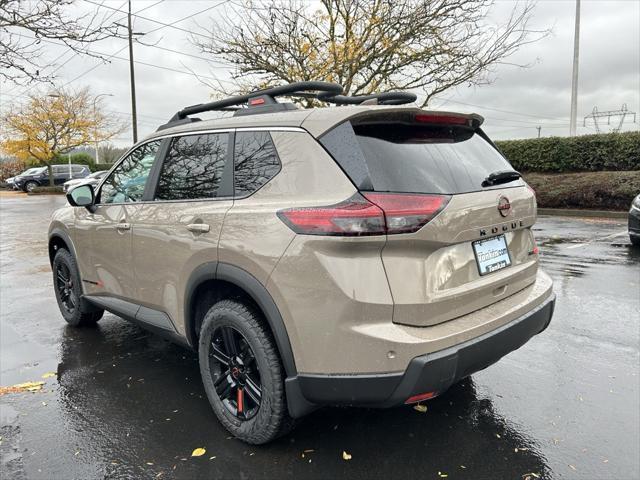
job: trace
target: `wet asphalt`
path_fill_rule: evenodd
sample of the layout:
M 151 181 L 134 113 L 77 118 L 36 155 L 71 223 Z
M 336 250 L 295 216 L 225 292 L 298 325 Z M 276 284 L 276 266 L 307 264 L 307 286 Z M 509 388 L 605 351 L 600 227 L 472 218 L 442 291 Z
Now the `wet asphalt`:
M 408 407 L 386 410 L 323 408 L 301 421 L 293 433 L 267 446 L 253 447 L 233 439 L 216 421 L 204 394 L 195 354 L 161 339 L 108 313 L 97 327 L 77 330 L 66 326 L 56 306 L 47 255 L 46 236 L 49 214 L 66 200 L 60 196 L 0 195 L 0 386 L 41 380 L 48 371 L 58 375 L 47 378 L 43 391 L 7 394 L 0 397 L 0 478 L 92 479 L 97 478 L 406 478 L 435 479 L 640 478 L 640 252 L 629 247 L 624 220 L 541 217 L 534 230 L 542 252 L 542 264 L 555 281 L 557 308 L 550 327 L 517 351 L 426 404 L 425 414 Z M 196 447 L 207 449 L 203 457 L 190 457 Z M 344 461 L 343 451 L 353 457 Z

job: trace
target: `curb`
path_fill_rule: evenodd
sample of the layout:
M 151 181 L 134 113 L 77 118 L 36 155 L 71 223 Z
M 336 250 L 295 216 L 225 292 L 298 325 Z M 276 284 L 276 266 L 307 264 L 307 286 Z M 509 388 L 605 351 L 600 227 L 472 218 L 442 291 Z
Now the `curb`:
M 604 218 L 627 219 L 629 213 L 625 211 L 588 210 L 572 209 L 542 208 L 538 208 L 538 214 L 541 215 L 562 216 L 583 217 L 599 217 Z

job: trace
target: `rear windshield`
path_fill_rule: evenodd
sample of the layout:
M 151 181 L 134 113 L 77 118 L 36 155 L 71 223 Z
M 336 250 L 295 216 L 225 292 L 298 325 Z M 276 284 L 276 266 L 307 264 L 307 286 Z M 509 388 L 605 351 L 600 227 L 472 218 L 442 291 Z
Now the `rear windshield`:
M 451 126 L 434 126 L 399 123 L 378 123 L 353 125 L 346 121 L 323 136 L 320 141 L 360 190 L 411 193 L 453 194 L 524 185 L 521 179 L 491 187 L 482 187 L 483 182 L 490 173 L 513 169 L 506 159 L 483 137 L 470 128 Z

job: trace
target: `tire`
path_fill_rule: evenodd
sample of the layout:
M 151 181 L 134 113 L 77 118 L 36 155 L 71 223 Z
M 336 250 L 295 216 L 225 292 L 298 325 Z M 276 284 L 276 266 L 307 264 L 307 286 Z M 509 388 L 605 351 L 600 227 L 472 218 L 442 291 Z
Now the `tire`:
M 82 299 L 82 290 L 76 261 L 71 253 L 65 249 L 59 248 L 55 254 L 52 267 L 53 273 L 54 290 L 60 311 L 63 317 L 68 324 L 75 327 L 94 325 L 103 317 L 104 310 L 99 309 L 89 306 L 89 309 Z
M 640 236 L 632 235 L 630 235 L 630 241 L 633 246 L 640 247 Z
M 37 182 L 33 181 L 29 181 L 25 183 L 24 187 L 24 191 L 28 193 L 33 191 L 35 188 L 39 186 L 39 185 Z
M 284 371 L 271 333 L 265 326 L 260 315 L 254 308 L 234 300 L 222 300 L 212 306 L 204 317 L 199 339 L 199 364 L 204 387 L 213 410 L 222 425 L 237 438 L 249 444 L 263 444 L 287 433 L 294 425 L 288 413 L 284 387 Z M 233 356 L 228 346 L 228 338 L 235 339 L 237 355 Z M 256 396 L 260 401 L 258 405 L 255 401 Z M 239 390 L 243 392 L 241 402 Z M 226 364 L 221 360 L 224 356 Z M 221 397 L 218 392 L 223 390 Z M 214 357 L 214 343 L 216 347 Z

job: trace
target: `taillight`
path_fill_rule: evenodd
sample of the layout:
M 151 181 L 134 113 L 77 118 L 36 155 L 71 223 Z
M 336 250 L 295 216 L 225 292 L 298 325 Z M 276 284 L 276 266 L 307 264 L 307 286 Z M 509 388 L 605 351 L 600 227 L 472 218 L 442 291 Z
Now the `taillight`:
M 349 199 L 334 205 L 322 207 L 293 208 L 279 211 L 277 216 L 296 233 L 318 235 L 353 236 L 385 234 L 384 213 L 377 207 L 357 193 Z
M 277 216 L 296 233 L 315 235 L 348 236 L 360 236 L 405 233 L 415 232 L 421 228 L 444 208 L 450 197 L 437 195 L 395 194 L 391 193 L 364 193 L 363 195 L 357 194 L 347 200 L 331 206 L 317 207 L 293 208 L 279 211 Z
M 450 198 L 449 196 L 439 195 L 402 194 L 384 193 L 364 193 L 365 197 L 383 210 L 385 216 L 387 233 L 391 234 L 400 233 L 410 233 L 415 232 L 421 228 L 438 214 L 446 205 Z

